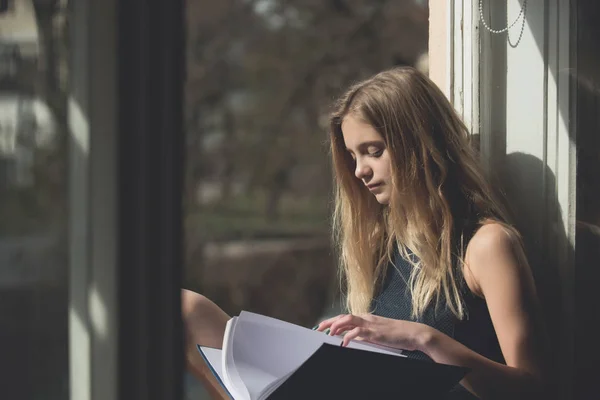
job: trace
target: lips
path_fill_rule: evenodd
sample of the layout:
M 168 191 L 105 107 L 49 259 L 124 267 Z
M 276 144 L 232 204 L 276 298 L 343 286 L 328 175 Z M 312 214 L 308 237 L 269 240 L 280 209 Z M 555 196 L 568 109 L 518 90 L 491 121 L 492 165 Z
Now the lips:
M 370 190 L 372 190 L 376 188 L 381 186 L 381 183 L 377 183 L 373 184 L 367 185 L 367 188 Z

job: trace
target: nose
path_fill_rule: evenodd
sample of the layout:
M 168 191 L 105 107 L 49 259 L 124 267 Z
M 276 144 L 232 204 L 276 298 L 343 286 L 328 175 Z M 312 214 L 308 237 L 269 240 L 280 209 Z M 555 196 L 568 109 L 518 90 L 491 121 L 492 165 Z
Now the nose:
M 363 180 L 367 177 L 371 176 L 372 174 L 372 170 L 365 162 L 358 159 L 356 160 L 355 176 L 359 179 Z

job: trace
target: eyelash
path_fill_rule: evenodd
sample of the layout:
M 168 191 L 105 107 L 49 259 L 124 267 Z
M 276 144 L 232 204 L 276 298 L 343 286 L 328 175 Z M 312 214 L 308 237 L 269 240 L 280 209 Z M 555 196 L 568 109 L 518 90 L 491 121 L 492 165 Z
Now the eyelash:
M 384 149 L 381 149 L 371 153 L 367 153 L 367 156 L 377 158 L 381 157 L 381 156 L 383 153 Z M 351 158 L 353 162 L 357 162 L 356 161 L 355 157 L 351 155 Z

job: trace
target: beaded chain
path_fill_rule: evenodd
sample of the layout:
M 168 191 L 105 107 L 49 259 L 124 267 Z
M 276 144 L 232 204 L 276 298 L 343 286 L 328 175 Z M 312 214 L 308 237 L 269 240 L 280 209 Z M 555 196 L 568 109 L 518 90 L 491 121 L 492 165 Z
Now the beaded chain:
M 507 18 L 507 26 L 502 29 L 492 29 L 487 23 L 484 17 L 483 12 L 483 0 L 479 0 L 479 10 L 480 20 L 484 27 L 490 32 L 495 34 L 499 34 L 507 31 L 507 38 L 512 47 L 515 47 L 520 41 L 522 37 L 524 29 L 525 23 L 525 17 L 527 4 L 527 0 L 524 0 L 520 11 L 518 15 L 512 23 L 508 25 L 508 15 Z M 521 25 L 521 29 L 516 43 L 511 43 L 509 30 L 522 18 L 523 16 L 523 20 Z

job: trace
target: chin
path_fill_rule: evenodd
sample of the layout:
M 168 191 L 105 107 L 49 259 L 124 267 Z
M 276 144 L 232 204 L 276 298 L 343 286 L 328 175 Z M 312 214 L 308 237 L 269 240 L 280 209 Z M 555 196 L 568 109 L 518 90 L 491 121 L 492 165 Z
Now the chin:
M 390 200 L 389 196 L 388 195 L 380 194 L 381 195 L 377 196 L 376 197 L 377 202 L 383 205 L 388 205 Z

